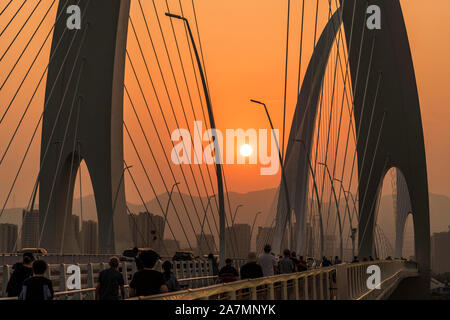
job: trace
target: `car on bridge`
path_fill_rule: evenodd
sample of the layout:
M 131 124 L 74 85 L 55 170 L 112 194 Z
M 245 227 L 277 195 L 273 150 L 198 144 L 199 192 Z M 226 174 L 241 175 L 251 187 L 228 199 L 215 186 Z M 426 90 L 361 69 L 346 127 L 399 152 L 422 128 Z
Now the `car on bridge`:
M 48 253 L 46 249 L 42 248 L 25 248 L 18 250 L 17 253 L 18 254 L 32 253 L 34 255 L 46 255 Z
M 172 260 L 175 261 L 191 261 L 195 260 L 195 257 L 192 251 L 177 251 L 173 257 Z
M 120 262 L 121 261 L 130 262 L 135 262 L 136 255 L 135 248 L 131 248 L 123 251 L 122 256 L 119 257 Z M 154 250 L 151 248 L 137 248 L 138 250 L 138 254 L 143 251 Z

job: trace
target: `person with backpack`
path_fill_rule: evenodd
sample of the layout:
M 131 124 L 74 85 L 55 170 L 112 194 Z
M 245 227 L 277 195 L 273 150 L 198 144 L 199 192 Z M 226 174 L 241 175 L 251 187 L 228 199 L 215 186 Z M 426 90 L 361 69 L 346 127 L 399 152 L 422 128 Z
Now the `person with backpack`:
M 35 260 L 32 265 L 33 273 L 33 277 L 26 279 L 23 283 L 22 290 L 19 296 L 19 300 L 41 301 L 42 300 L 52 300 L 54 296 L 54 292 L 51 280 L 50 280 L 44 276 L 48 268 L 47 263 L 43 260 Z
M 13 272 L 9 281 L 6 289 L 8 297 L 15 297 L 19 296 L 19 295 L 22 290 L 22 286 L 24 281 L 29 278 L 33 275 L 32 264 L 35 259 L 32 253 L 23 253 L 23 262 L 15 263 L 12 268 Z

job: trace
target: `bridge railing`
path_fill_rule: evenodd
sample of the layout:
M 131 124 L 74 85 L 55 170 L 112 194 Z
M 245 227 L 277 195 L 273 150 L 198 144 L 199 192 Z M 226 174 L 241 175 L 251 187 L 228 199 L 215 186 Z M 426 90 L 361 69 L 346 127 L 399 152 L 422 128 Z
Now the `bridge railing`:
M 181 277 L 189 273 L 194 275 L 193 270 L 205 270 L 200 266 L 180 263 L 178 271 L 179 281 L 182 286 L 190 289 L 175 292 L 145 297 L 135 297 L 130 300 L 265 300 L 339 300 L 386 299 L 393 291 L 403 278 L 418 276 L 417 264 L 400 260 L 376 261 L 341 265 L 302 272 L 248 280 L 244 280 L 223 284 L 215 284 L 218 276 L 206 275 L 197 273 L 194 277 Z M 61 286 L 55 296 L 55 300 L 90 300 L 94 299 L 95 286 L 98 274 L 93 272 L 87 274 L 88 286 L 80 290 L 72 290 L 68 291 L 65 287 Z M 374 265 L 378 266 L 381 272 L 380 289 L 374 288 L 370 289 L 367 285 L 367 280 L 370 275 L 368 268 Z M 122 273 L 127 280 L 131 278 L 128 273 L 129 267 L 126 263 L 122 263 Z M 59 283 L 57 278 L 51 277 L 54 287 L 61 283 L 65 284 L 61 276 Z M 128 285 L 126 285 L 126 295 L 128 298 Z M 236 263 L 237 268 L 243 262 Z M 88 266 L 88 270 L 95 268 Z M 186 268 L 191 270 L 186 272 Z
M 417 264 L 399 260 L 392 261 L 374 261 L 352 264 L 343 264 L 336 266 L 297 273 L 278 275 L 270 277 L 239 281 L 202 288 L 193 289 L 145 297 L 136 297 L 131 300 L 267 300 L 337 300 L 382 299 L 389 296 L 402 279 L 418 275 Z M 380 267 L 381 275 L 380 289 L 370 289 L 367 285 L 367 279 L 372 274 L 368 272 L 368 268 L 373 265 Z
M 215 285 L 209 287 L 194 289 L 190 289 L 182 291 L 145 297 L 139 297 L 131 298 L 131 300 L 233 300 L 334 300 L 336 296 L 335 275 L 337 270 L 333 267 L 330 267 L 303 272 L 279 275 L 263 278 L 243 280 L 234 282 Z
M 68 264 L 74 264 L 79 263 L 83 264 L 92 263 L 97 263 L 106 262 L 110 260 L 111 254 L 86 254 L 82 255 L 70 254 L 47 254 L 45 255 L 35 255 L 36 258 L 45 260 L 48 264 L 59 264 L 63 263 Z M 0 254 L 0 265 L 12 265 L 18 262 L 22 262 L 23 256 L 22 254 Z
M 182 288 L 194 288 L 203 287 L 214 284 L 215 280 L 211 263 L 206 260 L 196 260 L 192 261 L 173 261 L 173 271 L 180 282 Z M 98 281 L 98 276 L 101 271 L 108 267 L 108 263 L 103 262 L 99 263 L 88 263 L 86 264 L 74 263 L 80 267 L 81 275 L 81 289 L 95 288 Z M 51 280 L 55 291 L 67 292 L 67 280 L 70 275 L 66 272 L 70 264 L 49 264 L 46 276 Z M 12 265 L 4 265 L 0 267 L 0 297 L 6 297 L 6 287 L 12 273 Z M 136 264 L 133 262 L 121 262 L 120 267 L 120 271 L 124 278 L 125 284 L 128 284 L 136 270 Z M 234 263 L 235 267 L 239 269 L 245 260 L 235 258 Z M 161 271 L 161 265 L 164 260 L 160 260 L 155 268 Z
M 410 277 L 414 277 L 418 275 L 418 268 L 417 263 L 400 260 L 389 260 L 385 261 L 381 261 L 374 264 L 373 262 L 365 262 L 347 266 L 346 270 L 342 271 L 344 274 L 341 276 L 341 270 L 337 269 L 338 278 L 347 278 L 347 287 L 341 286 L 340 294 L 342 299 L 369 300 L 377 300 L 384 299 L 390 296 L 400 282 L 405 278 Z M 369 275 L 368 272 L 368 267 L 372 265 L 377 265 L 381 271 L 381 280 L 378 286 L 371 288 L 370 289 L 367 283 Z

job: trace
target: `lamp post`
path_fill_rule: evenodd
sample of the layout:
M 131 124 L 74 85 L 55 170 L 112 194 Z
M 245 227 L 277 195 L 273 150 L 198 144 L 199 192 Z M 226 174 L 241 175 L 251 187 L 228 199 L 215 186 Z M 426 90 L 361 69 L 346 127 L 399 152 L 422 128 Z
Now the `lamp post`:
M 346 195 L 346 190 L 344 189 L 342 180 L 340 180 L 336 178 L 333 179 L 333 180 L 340 183 L 340 191 L 343 191 L 344 196 L 346 203 L 346 208 L 348 213 L 349 219 L 351 225 L 352 227 L 352 218 L 350 213 L 350 209 L 348 203 L 348 199 Z M 345 214 L 344 217 L 344 222 L 343 222 L 345 225 Z
M 220 266 L 224 266 L 225 254 L 225 205 L 223 181 L 220 150 L 217 139 L 214 139 L 214 144 L 216 168 L 219 202 L 219 222 L 220 226 L 219 243 L 219 262 Z M 211 101 L 208 90 L 206 79 L 192 32 L 188 20 L 184 17 L 170 13 L 166 13 L 166 16 L 184 21 L 187 27 L 199 71 L 202 82 L 209 117 L 211 130 L 216 128 L 212 107 Z
M 353 233 L 354 228 L 353 227 L 353 220 L 350 211 L 349 205 L 348 203 L 347 192 L 344 188 L 343 185 L 343 181 L 335 178 L 334 180 L 340 183 L 341 191 L 343 191 L 344 197 L 346 202 L 346 206 L 349 218 L 351 232 Z M 354 257 L 355 247 L 355 243 L 353 238 L 351 234 L 352 244 L 352 257 Z M 344 217 L 344 225 L 345 223 L 345 215 Z M 346 242 L 347 244 L 347 241 Z M 342 258 L 343 260 L 343 257 Z
M 169 204 L 172 202 L 173 205 L 172 198 L 172 196 L 175 186 L 177 186 L 181 183 L 178 182 L 175 182 L 172 186 L 171 191 L 170 191 L 168 200 L 164 216 L 164 226 L 163 224 L 164 228 L 167 221 L 167 217 L 169 208 Z
M 256 220 L 258 216 L 259 215 L 263 212 L 259 211 L 255 214 L 255 215 L 252 226 L 250 236 L 250 242 L 252 241 L 252 237 L 256 221 Z
M 356 209 L 356 203 L 352 193 L 349 191 L 344 191 L 348 194 L 349 194 L 352 201 L 354 205 L 354 207 L 353 211 L 357 210 Z M 357 215 L 356 214 L 358 221 L 359 223 L 359 216 Z
M 122 184 L 124 179 L 125 171 L 131 172 L 130 171 L 130 169 L 134 166 L 127 166 L 125 163 L 125 166 L 122 171 L 121 177 L 116 191 L 114 199 L 112 211 L 113 215 L 111 222 L 112 227 L 113 226 L 114 216 L 115 212 L 118 195 Z M 112 248 L 116 249 L 114 248 L 115 244 L 113 243 L 114 244 L 110 244 L 111 248 L 111 252 L 113 252 Z M 110 230 L 111 234 L 113 231 L 113 227 Z M 80 196 L 81 197 L 82 197 L 81 193 Z
M 212 197 L 213 198 L 215 198 L 215 196 L 214 194 L 210 196 L 209 195 L 207 205 L 205 209 L 204 216 L 201 227 L 200 238 L 200 242 L 202 239 L 203 234 L 204 236 L 204 225 L 208 209 L 210 205 Z
M 357 231 L 357 228 L 353 228 L 352 226 L 351 233 L 350 237 L 352 241 L 352 252 L 353 258 L 355 255 L 355 243 Z M 354 205 L 354 210 L 356 210 L 356 203 L 351 192 L 349 191 L 344 191 L 345 193 L 350 195 L 350 199 L 351 198 Z M 359 222 L 359 218 L 357 214 L 357 218 Z
M 232 224 L 234 227 L 236 216 L 237 216 L 237 212 L 239 208 L 243 207 L 244 206 L 240 204 L 236 206 L 235 212 L 232 220 Z
M 343 257 L 343 246 L 342 227 L 341 218 L 340 213 L 339 206 L 336 194 L 334 187 L 333 181 L 334 181 L 331 175 L 328 167 L 326 163 L 317 163 L 320 165 L 324 166 L 328 174 L 331 184 L 332 192 L 333 192 L 336 204 L 338 219 L 339 224 L 340 240 L 340 254 L 341 260 Z
M 318 190 L 315 177 L 315 174 L 310 161 L 309 152 L 307 149 L 304 141 L 300 139 L 296 139 L 296 142 L 300 142 L 302 145 L 304 149 L 307 154 L 307 158 L 309 167 L 313 180 L 313 186 L 315 191 L 318 208 L 319 214 L 319 226 L 321 234 L 320 237 L 321 248 L 320 251 L 320 257 L 324 257 L 324 239 L 323 224 L 321 206 Z
M 289 241 L 290 247 L 292 250 L 293 246 L 292 223 L 292 215 L 289 195 L 288 190 L 287 182 L 284 168 L 282 155 L 281 154 L 279 144 L 276 136 L 274 132 L 274 129 L 272 121 L 266 105 L 265 103 L 252 99 L 250 101 L 257 104 L 262 105 L 264 108 L 269 122 L 271 127 L 275 142 L 278 152 L 280 165 L 281 167 L 283 184 L 285 189 L 286 201 L 288 208 L 288 212 L 289 234 Z

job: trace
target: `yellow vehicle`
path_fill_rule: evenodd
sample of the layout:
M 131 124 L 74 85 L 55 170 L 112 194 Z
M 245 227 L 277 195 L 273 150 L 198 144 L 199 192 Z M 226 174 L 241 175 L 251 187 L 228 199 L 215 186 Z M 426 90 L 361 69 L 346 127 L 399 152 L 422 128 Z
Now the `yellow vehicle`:
M 31 253 L 37 255 L 46 255 L 48 253 L 46 249 L 42 248 L 24 248 L 19 250 L 18 249 L 17 254 Z

